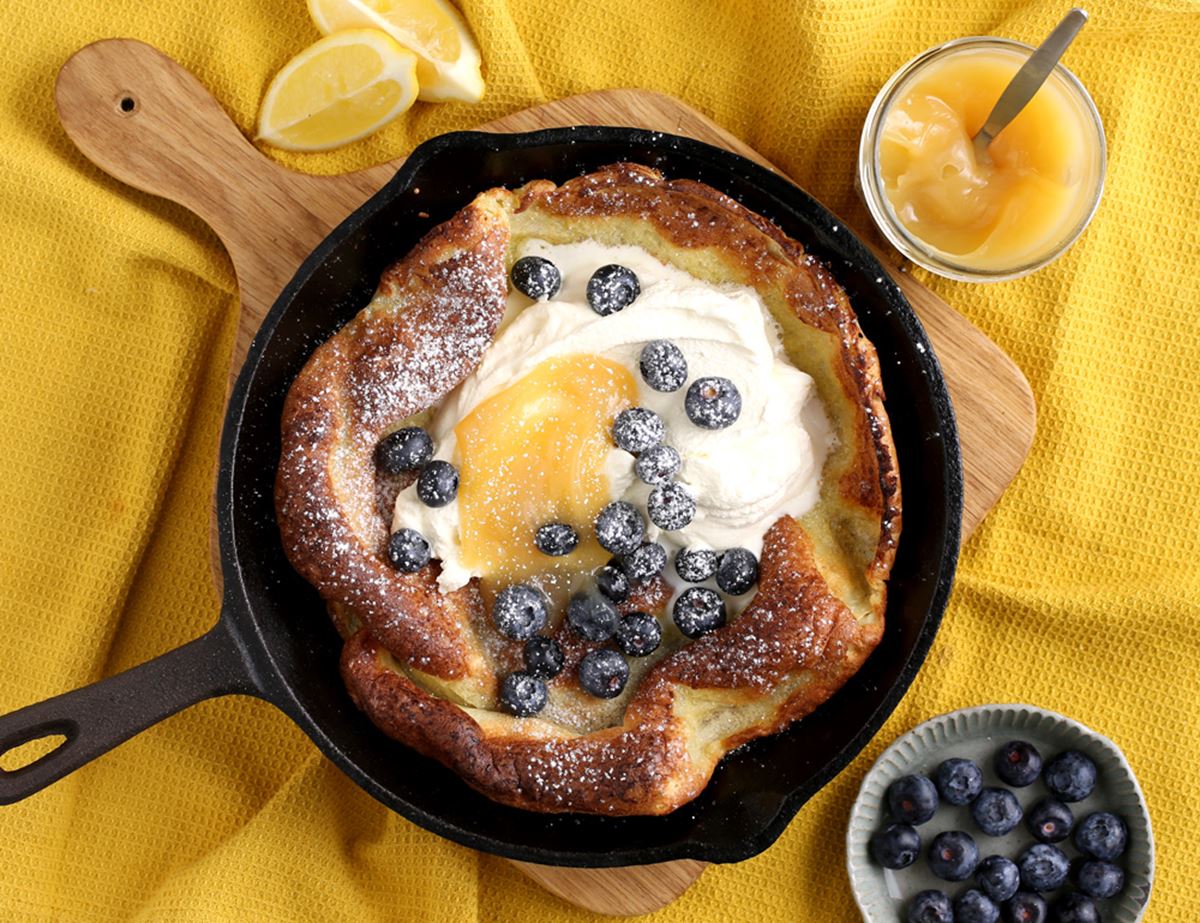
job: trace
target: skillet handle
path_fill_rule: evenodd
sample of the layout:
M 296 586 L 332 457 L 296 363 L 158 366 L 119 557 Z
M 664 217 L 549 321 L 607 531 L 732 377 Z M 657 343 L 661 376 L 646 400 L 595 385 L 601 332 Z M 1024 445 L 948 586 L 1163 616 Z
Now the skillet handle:
M 37 792 L 156 723 L 201 700 L 225 694 L 260 694 L 248 664 L 224 617 L 208 633 L 176 649 L 112 677 L 23 708 L 0 717 L 0 757 L 18 746 L 43 737 L 66 736 L 56 749 L 33 762 L 15 770 L 0 769 L 0 804 L 12 804 Z

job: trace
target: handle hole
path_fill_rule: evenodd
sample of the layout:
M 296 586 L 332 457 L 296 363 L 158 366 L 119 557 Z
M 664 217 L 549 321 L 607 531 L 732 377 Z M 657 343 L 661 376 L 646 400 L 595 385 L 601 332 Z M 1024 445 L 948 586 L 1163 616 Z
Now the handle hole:
M 27 767 L 49 756 L 68 740 L 67 735 L 60 733 L 51 733 L 22 743 L 0 754 L 0 771 L 9 772 L 14 772 Z
M 121 112 L 126 115 L 133 114 L 138 108 L 137 100 L 132 95 L 123 95 L 118 102 L 118 107 Z

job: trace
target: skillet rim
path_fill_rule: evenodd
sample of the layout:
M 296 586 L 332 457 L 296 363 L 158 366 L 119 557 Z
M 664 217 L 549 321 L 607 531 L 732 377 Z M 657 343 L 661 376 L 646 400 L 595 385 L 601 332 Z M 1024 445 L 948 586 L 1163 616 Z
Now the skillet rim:
M 519 861 L 575 867 L 609 867 L 648 864 L 686 858 L 718 863 L 743 861 L 766 849 L 777 839 L 803 805 L 858 755 L 896 708 L 925 660 L 947 606 L 959 555 L 963 485 L 960 450 L 954 414 L 944 377 L 927 335 L 903 293 L 868 248 L 837 217 L 791 181 L 735 153 L 698 140 L 657 131 L 611 126 L 571 126 L 519 133 L 453 132 L 433 137 L 415 148 L 391 179 L 337 225 L 305 259 L 268 311 L 253 339 L 229 397 L 221 436 L 217 496 L 217 511 L 224 586 L 223 620 L 230 623 L 264 698 L 282 710 L 339 769 L 382 804 L 428 830 L 466 846 Z M 894 312 L 916 351 L 931 409 L 938 420 L 944 475 L 943 495 L 945 518 L 935 586 L 916 639 L 893 684 L 855 734 L 800 785 L 782 798 L 773 817 L 737 845 L 715 843 L 689 835 L 671 844 L 600 851 L 549 849 L 504 841 L 458 825 L 394 793 L 356 763 L 302 704 L 275 659 L 243 579 L 234 518 L 236 461 L 250 387 L 270 347 L 275 330 L 304 284 L 371 218 L 412 188 L 412 181 L 430 161 L 455 148 L 482 149 L 489 153 L 582 142 L 661 148 L 702 163 L 720 175 L 701 180 L 722 190 L 722 177 L 731 185 L 748 184 L 786 209 L 837 252 L 838 259 L 865 267 L 882 301 Z

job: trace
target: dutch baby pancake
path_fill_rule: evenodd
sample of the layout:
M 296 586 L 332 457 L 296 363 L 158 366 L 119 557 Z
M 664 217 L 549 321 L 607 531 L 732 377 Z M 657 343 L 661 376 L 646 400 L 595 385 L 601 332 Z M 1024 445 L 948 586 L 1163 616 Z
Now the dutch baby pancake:
M 857 671 L 882 637 L 888 577 L 901 531 L 900 482 L 876 356 L 831 272 L 771 222 L 701 182 L 668 179 L 647 166 L 620 164 L 558 184 L 543 180 L 482 193 L 385 271 L 371 303 L 313 353 L 286 396 L 275 500 L 284 548 L 294 568 L 319 590 L 343 639 L 342 674 L 352 699 L 384 733 L 443 763 L 488 797 L 526 810 L 624 815 L 667 813 L 697 796 L 726 752 L 805 716 L 833 694 Z

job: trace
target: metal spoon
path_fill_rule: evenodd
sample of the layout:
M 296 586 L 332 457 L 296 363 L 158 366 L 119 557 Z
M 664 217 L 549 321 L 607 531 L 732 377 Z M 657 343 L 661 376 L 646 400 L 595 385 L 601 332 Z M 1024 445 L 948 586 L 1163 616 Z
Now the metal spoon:
M 987 148 L 998 134 L 1013 120 L 1035 95 L 1088 18 L 1084 10 L 1073 7 L 1018 71 L 1006 87 L 985 121 L 984 125 L 972 139 L 977 160 L 989 163 Z

